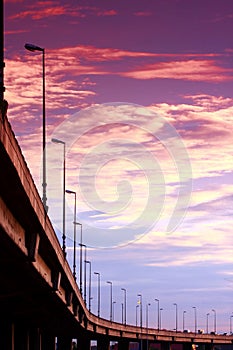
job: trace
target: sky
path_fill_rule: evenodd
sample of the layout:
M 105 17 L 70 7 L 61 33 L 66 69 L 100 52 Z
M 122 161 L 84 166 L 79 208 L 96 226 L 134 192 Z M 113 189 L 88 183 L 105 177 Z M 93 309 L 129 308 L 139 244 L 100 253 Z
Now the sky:
M 127 323 L 135 324 L 139 294 L 142 295 L 143 322 L 145 326 L 147 308 L 150 327 L 157 327 L 158 298 L 161 310 L 161 328 L 175 329 L 175 303 L 178 311 L 178 329 L 183 330 L 183 315 L 186 329 L 194 330 L 194 312 L 196 307 L 198 328 L 206 330 L 207 313 L 210 332 L 214 328 L 214 314 L 217 319 L 217 332 L 229 332 L 230 318 L 233 313 L 232 295 L 233 289 L 232 209 L 233 189 L 232 135 L 233 131 L 233 3 L 229 0 L 142 0 L 39 1 L 5 0 L 5 98 L 9 102 L 8 117 L 40 194 L 42 193 L 42 53 L 24 50 L 25 43 L 32 43 L 44 49 L 46 82 L 46 157 L 48 213 L 62 245 L 62 190 L 64 146 L 50 141 L 54 137 L 65 142 L 65 159 L 66 189 L 76 192 L 76 221 L 82 224 L 82 241 L 87 247 L 87 258 L 91 263 L 91 311 L 97 314 L 97 276 L 92 272 L 99 272 L 101 281 L 101 317 L 110 318 L 110 286 L 106 281 L 112 281 L 114 308 L 114 320 L 120 322 L 125 287 L 127 293 Z M 73 269 L 74 217 L 74 196 L 66 193 L 66 231 L 67 259 Z M 80 225 L 75 225 L 78 244 L 80 242 Z M 77 279 L 79 282 L 79 246 L 77 252 Z M 90 264 L 86 268 L 88 276 Z

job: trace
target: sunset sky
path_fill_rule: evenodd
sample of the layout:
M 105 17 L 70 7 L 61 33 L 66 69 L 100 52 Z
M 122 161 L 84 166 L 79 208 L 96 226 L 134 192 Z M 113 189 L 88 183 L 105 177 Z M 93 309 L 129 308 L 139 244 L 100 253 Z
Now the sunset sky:
M 53 137 L 66 142 L 66 188 L 77 192 L 77 221 L 83 226 L 83 243 L 88 246 L 87 255 L 92 264 L 92 270 L 101 273 L 101 316 L 109 318 L 109 286 L 105 281 L 113 281 L 114 320 L 121 322 L 122 287 L 127 289 L 127 323 L 135 324 L 138 293 L 143 295 L 143 323 L 147 303 L 151 304 L 149 308 L 149 325 L 157 328 L 157 305 L 155 298 L 159 299 L 162 310 L 162 328 L 175 329 L 175 302 L 178 306 L 179 330 L 183 328 L 182 319 L 185 310 L 185 327 L 194 330 L 194 305 L 197 311 L 198 328 L 206 329 L 206 316 L 209 312 L 209 330 L 213 330 L 214 313 L 212 309 L 216 310 L 218 332 L 229 331 L 230 317 L 233 313 L 233 239 L 232 235 L 233 167 L 233 2 L 229 0 L 126 0 L 37 1 L 5 0 L 5 98 L 9 102 L 8 116 L 38 189 L 41 195 L 42 123 L 42 53 L 25 51 L 24 43 L 32 43 L 45 49 L 46 81 L 47 179 L 48 212 L 60 241 L 62 234 L 62 192 L 63 146 L 50 142 Z M 74 196 L 66 194 L 66 227 L 68 260 L 72 263 Z M 97 277 L 92 274 L 92 311 L 97 314 Z M 80 232 L 77 226 L 78 242 Z

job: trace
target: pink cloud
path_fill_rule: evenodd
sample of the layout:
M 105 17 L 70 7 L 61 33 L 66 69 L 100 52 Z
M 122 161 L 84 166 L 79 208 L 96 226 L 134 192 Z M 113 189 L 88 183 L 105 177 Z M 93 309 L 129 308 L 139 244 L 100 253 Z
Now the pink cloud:
M 129 72 L 125 72 L 121 73 L 121 75 L 137 79 L 154 79 L 158 78 L 165 79 L 174 79 L 196 81 L 221 82 L 220 81 L 232 80 L 232 76 L 228 75 L 232 70 L 223 68 L 216 65 L 214 61 L 208 60 L 196 60 L 192 59 L 192 60 L 179 61 L 163 62 L 153 64 L 145 65 Z

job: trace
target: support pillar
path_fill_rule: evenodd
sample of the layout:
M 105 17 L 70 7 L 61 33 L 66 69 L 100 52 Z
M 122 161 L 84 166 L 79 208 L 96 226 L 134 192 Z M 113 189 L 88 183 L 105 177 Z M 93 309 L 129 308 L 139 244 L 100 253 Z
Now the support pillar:
M 171 350 L 171 346 L 170 342 L 161 342 L 161 350 Z
M 190 343 L 183 343 L 183 350 L 192 350 L 192 342 L 188 342 Z
M 41 338 L 41 350 L 56 350 L 55 336 L 44 333 L 42 333 Z
M 65 336 L 61 336 L 57 338 L 57 350 L 72 350 L 72 338 Z
M 86 337 L 83 335 L 77 338 L 77 349 L 80 350 L 90 350 L 90 339 Z
M 17 323 L 16 322 L 14 329 L 14 345 L 13 350 L 29 350 L 29 345 L 30 347 L 29 340 L 30 340 L 29 335 L 29 330 L 26 325 L 23 324 L 21 325 Z M 33 350 L 35 349 L 33 348 L 32 348 Z
M 33 328 L 31 329 L 30 330 L 30 339 L 29 344 L 30 347 L 24 349 L 27 350 L 41 350 L 41 333 L 39 328 Z M 15 350 L 17 350 L 16 348 Z
M 110 350 L 110 342 L 108 338 L 100 338 L 102 339 L 98 339 L 97 342 L 97 350 Z
M 9 321 L 1 321 L 0 324 L 0 349 L 5 350 L 14 350 L 14 324 L 13 324 Z
M 125 340 L 121 339 L 123 340 L 119 340 L 118 343 L 118 350 L 129 350 L 129 341 L 124 339 Z

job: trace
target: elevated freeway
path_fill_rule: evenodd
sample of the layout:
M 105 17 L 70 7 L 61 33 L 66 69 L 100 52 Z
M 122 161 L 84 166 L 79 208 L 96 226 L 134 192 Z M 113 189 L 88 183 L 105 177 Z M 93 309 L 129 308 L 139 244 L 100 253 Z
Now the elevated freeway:
M 76 339 L 79 349 L 85 350 L 90 349 L 90 340 L 96 340 L 98 350 L 108 350 L 111 339 L 118 342 L 118 349 L 129 350 L 129 342 L 139 342 L 141 349 L 146 349 L 153 344 L 159 346 L 162 350 L 169 349 L 172 344 L 181 344 L 184 350 L 192 349 L 195 344 L 204 349 L 210 349 L 214 346 L 220 346 L 227 345 L 233 349 L 233 336 L 229 335 L 199 334 L 142 328 L 131 325 L 125 325 L 100 318 L 88 311 L 56 235 L 50 220 L 46 212 L 22 153 L 7 117 L 0 117 L 0 279 L 0 350 L 56 350 L 71 350 L 72 339 Z

